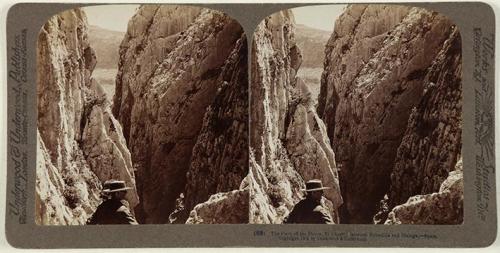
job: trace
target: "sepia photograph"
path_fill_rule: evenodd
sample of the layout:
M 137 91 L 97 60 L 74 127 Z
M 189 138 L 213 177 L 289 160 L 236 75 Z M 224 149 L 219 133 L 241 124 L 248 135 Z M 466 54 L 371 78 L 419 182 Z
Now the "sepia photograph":
M 278 3 L 199 2 L 187 3 L 17 3 L 6 8 L 6 84 L 5 241 L 15 248 L 193 248 L 230 247 L 315 248 L 333 247 L 382 248 L 472 248 L 493 246 L 498 238 L 497 187 L 499 176 L 495 171 L 495 53 L 495 5 L 481 2 L 322 3 L 285 1 Z
M 462 115 L 462 53 L 460 32 L 452 21 L 440 13 L 422 8 L 396 5 L 366 4 L 309 6 L 283 10 L 264 19 L 254 31 L 251 56 L 250 159 L 250 224 L 427 224 L 432 225 L 463 224 Z
M 222 12 L 200 7 L 173 5 L 98 5 L 67 10 L 51 17 L 39 32 L 37 47 L 37 102 L 38 112 L 37 127 L 38 137 L 35 222 L 40 225 L 162 224 L 181 223 L 195 224 L 248 223 L 248 186 L 242 182 L 248 171 L 248 91 L 246 35 L 238 22 Z
M 36 193 L 36 224 L 44 225 L 163 224 L 461 224 L 463 219 L 462 118 L 462 53 L 460 33 L 452 21 L 440 13 L 422 8 L 397 5 L 354 4 L 309 6 L 283 10 L 267 17 L 253 30 L 252 47 L 247 49 L 246 35 L 238 21 L 219 11 L 201 7 L 169 5 L 102 5 L 68 10 L 51 17 L 39 32 L 37 48 L 38 143 Z

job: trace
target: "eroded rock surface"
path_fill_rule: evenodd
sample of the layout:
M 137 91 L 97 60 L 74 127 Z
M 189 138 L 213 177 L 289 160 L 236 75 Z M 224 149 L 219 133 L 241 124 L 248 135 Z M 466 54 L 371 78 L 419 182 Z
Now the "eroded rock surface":
M 233 139 L 243 136 L 244 127 L 237 122 L 245 117 L 239 108 L 245 104 L 230 96 L 245 96 L 232 86 L 240 88 L 246 85 L 236 80 L 231 84 L 232 78 L 242 79 L 245 74 L 228 72 L 221 77 L 227 60 L 236 47 L 242 43 L 236 43 L 242 36 L 243 30 L 237 22 L 221 12 L 189 6 L 153 5 L 140 6 L 136 14 L 130 21 L 126 36 L 121 45 L 119 69 L 117 78 L 113 112 L 122 124 L 127 142 L 137 169 L 137 183 L 142 203 L 137 210 L 138 219 L 146 223 L 169 223 L 169 214 L 174 210 L 176 199 L 186 188 L 187 172 L 192 168 L 185 197 L 186 204 L 191 208 L 200 201 L 204 201 L 217 190 L 232 190 L 239 178 L 242 170 L 244 155 L 237 147 L 244 145 L 244 141 Z M 221 132 L 205 132 L 201 129 L 214 128 L 211 124 L 222 124 L 215 127 L 234 133 L 223 137 Z M 223 170 L 233 176 L 224 184 L 216 173 Z M 213 108 L 222 101 L 234 101 L 234 104 L 223 108 Z M 207 180 L 206 188 L 196 185 L 201 179 L 196 179 L 205 175 Z M 214 150 L 213 157 L 203 153 L 205 148 Z M 215 143 L 198 144 L 207 146 L 195 147 L 198 141 L 202 142 L 211 140 Z M 193 189 L 197 191 L 203 188 L 199 196 L 192 194 Z M 234 158 L 224 157 L 230 149 Z M 225 145 L 232 142 L 234 150 Z M 232 122 L 231 117 L 240 118 Z M 193 147 L 197 155 L 193 157 Z
M 249 204 L 248 199 L 249 199 L 248 190 L 235 190 L 230 192 L 218 193 L 213 195 L 206 201 L 195 206 L 185 224 L 231 224 L 248 223 Z
M 388 215 L 388 219 L 384 223 L 388 225 L 399 224 L 415 224 L 438 225 L 451 225 L 462 224 L 463 220 L 463 203 L 464 197 L 463 170 L 461 160 L 457 163 L 456 170 L 450 172 L 449 175 L 441 185 L 437 192 L 425 195 L 418 195 L 410 197 L 406 203 L 394 207 Z
M 220 85 L 214 100 L 207 110 L 204 119 L 203 125 L 194 147 L 189 169 L 186 176 L 186 186 L 184 192 L 184 204 L 187 211 L 192 210 L 194 206 L 207 200 L 213 194 L 238 189 L 243 179 L 248 173 L 248 99 L 247 50 L 246 35 L 242 35 L 224 66 L 218 81 Z M 248 223 L 248 215 L 242 222 Z M 239 209 L 236 205 L 233 209 Z
M 292 13 L 288 11 L 282 11 L 267 18 L 257 27 L 253 39 L 251 89 L 251 120 L 250 139 L 251 143 L 250 170 L 247 180 L 250 188 L 250 223 L 281 223 L 284 218 L 303 195 L 304 182 L 311 179 L 318 178 L 322 179 L 324 184 L 333 189 L 326 192 L 326 196 L 331 201 L 330 210 L 333 214 L 342 203 L 342 199 L 339 192 L 337 170 L 333 153 L 326 132 L 326 128 L 314 109 L 311 93 L 301 79 L 295 78 L 302 61 L 302 56 L 295 40 L 295 26 Z
M 454 28 L 450 20 L 440 14 L 422 9 L 402 6 L 364 5 L 350 5 L 336 22 L 334 32 L 325 51 L 326 55 L 318 111 L 325 122 L 340 171 L 340 184 L 345 203 L 341 213 L 341 221 L 347 223 L 371 223 L 373 215 L 377 212 L 378 204 L 389 189 L 391 174 L 395 164 L 399 147 L 404 136 L 412 110 L 421 103 L 426 85 L 426 77 Z
M 455 27 L 430 68 L 424 81 L 425 89 L 421 100 L 411 113 L 406 131 L 398 150 L 394 168 L 391 174 L 391 186 L 388 193 L 388 204 L 389 208 L 405 202 L 410 196 L 438 192 L 444 180 L 448 177 L 448 173 L 453 171 L 461 154 L 462 115 L 462 91 L 461 82 L 462 68 L 461 45 L 460 34 Z
M 135 189 L 135 181 L 131 158 L 121 131 L 121 127 L 113 116 L 107 100 L 101 87 L 90 77 L 97 61 L 95 55 L 88 41 L 86 16 L 80 9 L 74 9 L 54 16 L 44 25 L 39 35 L 37 49 L 38 140 L 36 197 L 36 223 L 41 224 L 83 224 L 99 203 L 101 183 L 109 179 L 125 180 L 132 190 L 128 192 L 127 198 L 131 206 L 135 206 L 139 202 Z

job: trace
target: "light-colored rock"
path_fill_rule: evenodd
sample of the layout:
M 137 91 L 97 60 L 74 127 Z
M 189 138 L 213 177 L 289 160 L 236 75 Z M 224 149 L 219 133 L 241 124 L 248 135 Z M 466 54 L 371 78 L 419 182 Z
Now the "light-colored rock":
M 298 104 L 295 106 L 291 122 L 289 124 L 286 139 L 286 148 L 295 169 L 305 181 L 313 179 L 321 179 L 324 185 L 333 188 L 325 191 L 325 195 L 329 200 L 333 202 L 335 211 L 343 202 L 340 192 L 338 174 L 333 151 L 326 132 L 326 128 L 323 122 L 318 116 L 312 102 L 312 98 L 304 83 L 299 79 L 297 82 L 297 86 L 300 92 Z
M 252 152 L 250 154 L 250 169 L 249 174 L 245 180 L 248 181 L 250 198 L 249 197 L 250 212 L 249 217 L 250 223 L 261 224 L 281 223 L 292 209 L 294 204 L 299 201 L 302 196 L 301 189 L 305 188 L 304 183 L 301 177 L 293 168 L 290 161 L 284 156 L 280 157 L 280 160 L 276 160 L 276 163 L 270 164 L 270 168 L 274 169 L 267 172 L 257 163 Z
M 36 220 L 39 224 L 83 224 L 100 202 L 101 183 L 111 178 L 128 181 L 130 187 L 134 187 L 133 168 L 120 128 L 113 116 L 101 88 L 90 76 L 96 64 L 95 54 L 89 44 L 87 34 L 87 22 L 85 14 L 78 8 L 53 16 L 43 27 L 38 37 L 37 57 L 38 131 L 39 135 L 37 159 Z M 134 188 L 128 193 L 128 200 L 132 204 L 139 202 Z
M 281 223 L 296 203 L 303 197 L 304 181 L 316 178 L 323 180 L 323 184 L 333 189 L 326 191 L 326 195 L 334 204 L 330 205 L 331 213 L 336 212 L 335 208 L 343 203 L 339 191 L 337 172 L 334 155 L 327 137 L 325 127 L 315 111 L 311 92 L 301 79 L 296 78 L 296 74 L 302 62 L 301 51 L 295 43 L 295 27 L 293 15 L 290 11 L 282 11 L 267 17 L 255 30 L 253 40 L 251 88 L 251 117 L 250 140 L 251 144 L 250 171 L 247 180 L 250 191 L 250 223 Z
M 92 97 L 93 101 L 86 101 L 90 108 L 84 110 L 91 110 L 87 116 L 85 126 L 82 137 L 81 146 L 87 162 L 92 170 L 101 181 L 112 179 L 119 179 L 124 180 L 127 185 L 135 190 L 135 179 L 131 156 L 122 133 L 122 129 L 120 124 L 113 116 L 104 92 L 98 85 L 100 85 L 92 80 L 87 97 Z M 131 207 L 135 207 L 139 202 L 136 190 L 127 191 L 127 199 Z
M 327 125 L 329 138 L 333 140 L 335 129 L 335 114 L 337 106 L 339 102 L 339 95 L 344 95 L 348 89 L 349 84 L 353 82 L 359 72 L 376 52 L 380 49 L 388 32 L 394 29 L 408 13 L 409 7 L 395 5 L 390 7 L 381 5 L 371 5 L 355 4 L 348 6 L 344 12 L 335 22 L 334 31 L 327 44 L 325 50 L 325 59 L 324 66 L 325 70 L 322 75 L 322 81 L 321 91 L 318 101 L 318 112 Z
M 186 224 L 231 224 L 248 223 L 249 202 L 248 201 L 249 197 L 248 190 L 235 190 L 233 191 L 214 194 L 205 202 L 196 205 L 191 212 Z
M 221 12 L 189 6 L 161 5 L 143 5 L 129 22 L 127 34 L 121 45 L 119 69 L 113 106 L 113 112 L 122 125 L 132 158 L 137 168 L 136 179 L 141 201 L 136 211 L 138 219 L 145 223 L 169 223 L 169 215 L 174 210 L 176 199 L 185 188 L 186 176 L 191 164 L 192 153 L 203 125 L 205 113 L 216 97 L 217 91 L 223 84 L 219 79 L 225 63 L 244 32 L 237 22 Z M 212 193 L 211 190 L 201 194 L 198 200 L 203 201 Z M 186 196 L 186 201 L 192 198 L 190 191 Z M 226 165 L 223 170 L 231 170 L 230 166 Z M 236 171 L 241 167 L 235 166 Z
M 377 212 L 378 203 L 387 192 L 390 184 L 390 175 L 394 166 L 398 148 L 405 133 L 412 108 L 419 104 L 424 92 L 426 75 L 453 29 L 451 21 L 442 15 L 421 8 L 387 5 L 350 5 L 336 22 L 335 29 L 325 51 L 326 55 L 318 111 L 325 122 L 340 171 L 340 184 L 344 200 L 344 205 L 341 212 L 341 223 L 371 223 L 373 215 Z
M 37 134 L 37 176 L 35 196 L 36 224 L 41 225 L 67 225 L 77 219 L 73 214 L 71 209 L 67 205 L 63 194 L 65 185 L 65 183 L 58 169 L 53 165 L 43 142 L 41 139 L 39 134 Z M 83 219 L 85 217 L 79 217 L 79 218 Z
M 460 164 L 457 170 L 450 172 L 448 178 L 442 183 L 438 192 L 425 195 L 417 195 L 409 198 L 406 203 L 394 207 L 388 215 L 388 219 L 384 223 L 388 225 L 399 224 L 414 224 L 437 225 L 451 225 L 462 224 L 463 220 L 463 202 L 464 198 L 463 171 Z

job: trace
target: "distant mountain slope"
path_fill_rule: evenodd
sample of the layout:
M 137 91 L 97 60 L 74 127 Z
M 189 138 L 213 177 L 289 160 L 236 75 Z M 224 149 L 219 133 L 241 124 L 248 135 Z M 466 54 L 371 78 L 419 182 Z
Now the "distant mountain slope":
M 296 35 L 296 42 L 299 48 L 301 49 L 303 57 L 303 62 L 301 67 L 306 68 L 323 68 L 323 63 L 325 46 L 331 34 L 331 32 L 326 31 L 312 28 L 301 24 L 296 24 L 295 37 Z
M 119 56 L 118 51 L 122 40 L 123 40 L 125 33 L 123 32 L 109 30 L 96 26 L 91 25 L 89 28 L 89 34 L 88 34 L 90 43 L 95 50 L 97 58 L 97 62 L 96 69 L 117 69 L 118 65 L 118 58 Z

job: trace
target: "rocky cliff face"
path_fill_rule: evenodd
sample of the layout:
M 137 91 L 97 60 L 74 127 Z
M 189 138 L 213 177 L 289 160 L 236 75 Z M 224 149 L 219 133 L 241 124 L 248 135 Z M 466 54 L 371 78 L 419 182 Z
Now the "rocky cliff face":
M 210 196 L 208 200 L 195 206 L 185 224 L 233 224 L 248 223 L 249 219 L 249 191 L 245 189 L 243 190 L 234 190 L 234 191 L 218 193 Z
M 250 190 L 250 223 L 281 223 L 293 206 L 303 196 L 300 190 L 304 188 L 304 181 L 316 178 L 322 179 L 325 185 L 333 188 L 325 194 L 328 199 L 330 210 L 333 214 L 342 203 L 342 198 L 339 193 L 337 170 L 335 163 L 335 158 L 326 134 L 326 128 L 314 109 L 311 93 L 308 88 L 296 75 L 302 61 L 302 56 L 295 40 L 295 27 L 291 11 L 283 11 L 267 17 L 257 28 L 253 36 L 251 91 L 251 115 L 250 144 L 251 148 L 250 161 L 250 171 L 247 180 Z
M 38 40 L 37 55 L 38 139 L 36 197 L 36 224 L 50 224 L 55 225 L 84 223 L 99 203 L 99 195 L 102 182 L 111 178 L 123 180 L 133 188 L 126 196 L 132 207 L 138 203 L 131 157 L 122 134 L 121 127 L 113 116 L 101 86 L 90 77 L 97 61 L 95 55 L 89 44 L 87 33 L 87 23 L 85 15 L 80 9 L 63 12 L 49 19 L 40 32 Z
M 436 192 L 424 195 L 418 195 L 410 197 L 406 202 L 393 208 L 384 224 L 392 225 L 395 224 L 407 224 L 438 225 L 449 224 L 447 225 L 460 224 L 463 222 L 463 204 L 464 194 L 462 161 L 460 160 L 456 164 L 455 170 L 450 172 L 448 177 L 442 183 Z
M 394 168 L 391 174 L 391 186 L 388 192 L 388 203 L 389 209 L 404 202 L 411 196 L 421 194 L 428 194 L 439 191 L 443 182 L 448 177 L 448 173 L 454 170 L 461 154 L 462 98 L 461 77 L 462 67 L 460 34 L 455 26 L 445 42 L 442 49 L 429 69 L 424 81 L 424 90 L 422 99 L 411 113 L 406 131 L 397 152 Z
M 186 184 L 184 192 L 184 205 L 186 210 L 192 210 L 194 206 L 209 199 L 210 195 L 223 192 L 239 189 L 243 179 L 248 172 L 248 72 L 246 35 L 243 35 L 237 42 L 233 51 L 224 65 L 218 79 L 219 87 L 214 100 L 205 113 L 203 124 L 193 150 L 190 166 L 186 176 Z M 233 209 L 246 214 L 239 223 L 248 223 L 248 204 L 230 207 Z M 246 198 L 244 202 L 248 203 L 248 190 L 242 188 L 245 193 Z
M 241 100 L 246 96 L 246 71 L 237 69 L 245 62 L 240 53 L 230 54 L 244 49 L 245 40 L 241 39 L 243 31 L 237 22 L 220 12 L 188 6 L 146 5 L 141 7 L 130 21 L 126 36 L 121 45 L 119 69 L 117 78 L 113 112 L 122 124 L 127 142 L 137 169 L 137 183 L 142 202 L 137 210 L 138 219 L 146 223 L 167 223 L 180 194 L 184 193 L 183 203 L 190 209 L 200 202 L 208 200 L 210 195 L 222 191 L 237 189 L 247 171 L 245 161 L 246 157 L 245 138 L 245 127 L 241 122 L 245 122 L 245 102 Z M 221 105 L 227 102 L 234 102 L 227 105 Z
M 450 20 L 440 14 L 423 9 L 400 6 L 365 5 L 353 5 L 348 7 L 335 23 L 335 30 L 326 48 L 325 69 L 323 73 L 318 112 L 325 121 L 340 170 L 340 184 L 345 203 L 342 210 L 341 219 L 343 223 L 371 223 L 379 202 L 388 191 L 392 181 L 395 194 L 390 197 L 400 204 L 412 195 L 437 191 L 449 172 L 454 167 L 460 152 L 460 74 L 461 68 L 456 64 L 462 60 L 456 51 L 447 49 L 454 39 L 456 31 Z M 411 173 L 420 174 L 416 179 Z

